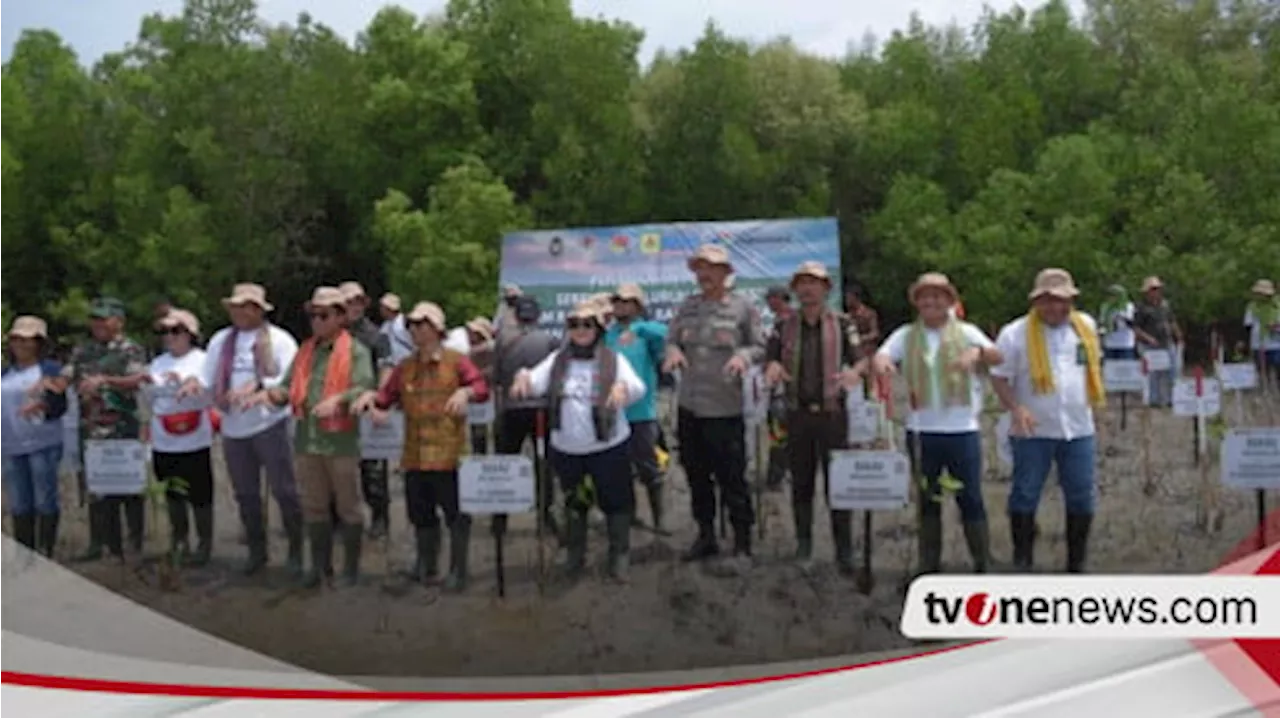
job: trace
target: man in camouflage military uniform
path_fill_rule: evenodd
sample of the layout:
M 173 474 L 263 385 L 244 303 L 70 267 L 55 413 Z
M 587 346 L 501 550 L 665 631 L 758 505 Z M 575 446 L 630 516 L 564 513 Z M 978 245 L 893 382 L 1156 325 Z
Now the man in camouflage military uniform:
M 370 320 L 367 313 L 370 301 L 363 288 L 357 281 L 347 281 L 337 287 L 344 297 L 348 332 L 370 350 L 380 385 L 394 367 L 390 363 L 391 352 L 390 337 Z M 390 499 L 388 462 L 384 460 L 362 460 L 360 461 L 361 489 L 364 499 L 370 510 L 369 536 L 373 539 L 379 539 L 386 535 L 389 527 L 389 507 Z
M 745 424 L 743 413 L 743 377 L 751 366 L 763 360 L 765 341 L 759 313 L 747 298 L 730 290 L 729 281 L 733 270 L 727 251 L 719 245 L 703 245 L 689 262 L 689 269 L 695 273 L 700 292 L 688 296 L 670 323 L 663 371 L 683 370 L 679 387 L 677 431 L 681 457 L 691 492 L 692 512 L 698 526 L 698 538 L 682 558 L 686 561 L 706 559 L 720 554 L 714 529 L 717 485 L 734 530 L 734 556 L 743 569 L 751 564 L 751 530 L 755 517 L 746 480 Z
M 147 378 L 147 355 L 144 347 L 124 335 L 125 307 L 118 299 L 104 297 L 95 300 L 91 307 L 91 339 L 77 347 L 63 371 L 63 378 L 77 389 L 81 412 L 80 441 L 110 439 L 139 440 L 142 423 L 138 414 L 137 390 Z M 78 559 L 84 561 L 100 560 L 104 546 L 113 557 L 124 558 L 120 514 L 121 507 L 126 513 L 131 551 L 142 552 L 145 503 L 142 494 L 134 495 L 90 496 L 90 547 Z

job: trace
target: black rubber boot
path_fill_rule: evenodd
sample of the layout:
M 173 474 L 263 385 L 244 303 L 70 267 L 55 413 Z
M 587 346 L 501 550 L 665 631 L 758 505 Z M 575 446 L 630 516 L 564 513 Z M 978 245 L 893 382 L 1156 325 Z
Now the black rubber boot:
M 812 545 L 813 511 L 812 503 L 793 502 L 792 509 L 797 546 L 795 559 L 798 563 L 806 564 L 812 560 Z
M 90 499 L 88 506 L 89 532 L 89 543 L 84 552 L 73 557 L 73 562 L 79 563 L 96 561 L 101 560 L 103 554 L 105 541 L 105 501 Z
M 967 545 L 973 561 L 973 571 L 977 574 L 987 573 L 990 559 L 989 546 L 989 529 L 986 521 L 978 521 L 966 522 L 963 527 Z
M 735 524 L 733 527 L 733 540 L 734 548 L 733 553 L 735 557 L 752 557 L 752 533 L 750 524 Z
M 213 504 L 200 507 L 193 506 L 192 510 L 197 538 L 197 546 L 190 558 L 189 565 L 196 567 L 207 565 L 211 557 L 213 538 Z
M 672 535 L 664 527 L 665 504 L 664 499 L 664 487 L 660 479 L 656 479 L 647 485 L 647 497 L 652 520 L 652 530 L 657 534 L 664 536 Z
M 606 516 L 606 524 L 608 540 L 608 556 L 607 573 L 610 579 L 620 583 L 627 583 L 630 561 L 630 526 L 631 516 L 627 513 L 615 513 Z
M 571 509 L 567 511 L 565 540 L 566 550 L 566 559 L 562 568 L 566 578 L 574 580 L 580 577 L 585 567 L 588 528 L 587 513 L 586 509 Z
M 246 532 L 248 551 L 248 556 L 241 570 L 244 575 L 249 576 L 256 575 L 267 563 L 267 540 L 265 526 L 260 523 L 254 526 L 246 526 Z
M 36 551 L 36 519 L 34 514 L 12 515 L 12 526 L 13 538 L 20 544 L 32 551 Z
M 447 591 L 458 592 L 465 590 L 468 579 L 468 568 L 469 546 L 471 527 L 471 517 L 467 515 L 460 515 L 450 527 L 450 569 L 442 587 Z
M 1084 573 L 1087 554 L 1087 547 L 1093 516 L 1088 514 L 1067 514 L 1066 519 L 1067 566 L 1067 573 Z
M 438 524 L 430 527 L 420 527 L 415 530 L 416 548 L 416 560 L 414 568 L 409 572 L 409 578 L 416 582 L 425 582 L 435 579 L 438 575 L 441 532 Z
M 698 537 L 688 550 L 681 557 L 682 562 L 690 562 L 708 559 L 719 555 L 720 551 L 718 542 L 715 535 L 713 523 L 699 524 Z
M 917 576 L 940 572 L 941 565 L 942 539 L 942 517 L 940 513 L 931 515 L 922 514 L 919 518 L 918 555 L 918 569 Z
M 853 561 L 852 528 L 852 512 L 847 510 L 831 510 L 830 516 L 835 554 L 835 561 L 839 574 L 845 577 L 852 577 L 855 572 Z
M 303 588 L 311 589 L 319 587 L 332 572 L 333 527 L 331 523 L 325 521 L 308 524 L 307 529 L 310 543 L 311 567 L 303 582 Z
M 374 540 L 380 540 L 389 534 L 389 512 L 387 507 L 380 507 L 371 509 L 371 517 L 369 531 L 369 537 Z
M 166 503 L 168 518 L 170 525 L 170 548 L 171 554 L 176 554 L 182 562 L 187 560 L 189 552 L 189 536 L 190 530 L 187 511 L 188 504 L 185 499 L 173 496 L 166 496 Z
M 1011 536 L 1013 547 L 1013 563 L 1015 572 L 1022 573 L 1030 573 L 1034 566 L 1034 545 L 1036 536 L 1035 519 L 1034 514 L 1023 514 L 1011 513 L 1009 516 Z
M 300 578 L 303 574 L 303 526 L 300 516 L 288 516 L 283 520 L 288 548 L 286 564 L 286 570 L 291 578 Z
M 58 528 L 60 520 L 60 513 L 37 516 L 36 529 L 36 542 L 38 551 L 48 558 L 52 558 L 56 547 Z
M 130 549 L 136 554 L 142 554 L 145 539 L 145 516 L 146 506 L 145 499 L 141 496 L 129 496 L 124 498 L 123 502 Z
M 342 527 L 344 555 L 342 582 L 342 587 L 353 587 L 359 584 L 359 572 L 364 528 L 362 524 L 349 524 Z

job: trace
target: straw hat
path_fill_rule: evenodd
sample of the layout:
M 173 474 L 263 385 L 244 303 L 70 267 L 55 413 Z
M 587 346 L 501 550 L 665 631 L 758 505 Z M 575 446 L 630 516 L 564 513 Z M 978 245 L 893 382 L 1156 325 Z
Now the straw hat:
M 320 307 L 341 308 L 345 306 L 346 300 L 345 296 L 340 289 L 333 287 L 322 286 L 316 288 L 313 292 L 312 298 L 304 305 L 307 310 Z
M 827 269 L 822 263 L 815 261 L 805 261 L 799 265 L 793 274 L 790 281 L 790 286 L 794 287 L 798 280 L 803 277 L 811 277 L 819 280 L 823 282 L 830 288 L 832 282 Z
M 1034 300 L 1041 296 L 1048 295 L 1063 299 L 1073 299 L 1078 296 L 1079 292 L 1070 273 L 1063 269 L 1057 268 L 1049 268 L 1041 271 L 1036 277 L 1033 289 L 1029 294 L 1029 299 Z
M 47 325 L 44 320 L 35 316 L 25 315 L 16 317 L 8 333 L 8 337 L 33 338 L 48 339 Z
M 603 327 L 603 318 L 598 305 L 594 301 L 588 300 L 576 304 L 568 314 L 567 319 L 591 319 Z
M 634 301 L 643 308 L 647 305 L 646 295 L 640 286 L 634 283 L 622 283 L 612 295 L 612 301 Z
M 413 308 L 406 317 L 406 323 L 416 323 L 424 320 L 439 332 L 444 332 L 446 328 L 446 316 L 442 308 L 436 304 L 429 302 L 419 302 Z
M 266 299 L 266 289 L 260 285 L 252 283 L 242 283 L 234 285 L 231 296 L 221 300 L 223 305 L 227 307 L 249 304 L 257 305 L 264 311 L 270 311 L 274 308 Z
M 1252 293 L 1270 297 L 1274 296 L 1276 292 L 1275 287 L 1272 281 L 1268 279 L 1258 279 L 1253 285 L 1251 289 Z
M 399 296 L 390 292 L 383 294 L 379 301 L 380 306 L 384 307 L 389 310 L 395 312 L 399 312 L 401 308 L 401 300 Z
M 200 326 L 198 318 L 190 312 L 182 309 L 173 309 L 163 318 L 159 322 L 160 326 L 166 328 L 181 327 L 194 336 L 200 336 Z
M 698 264 L 703 263 L 714 266 L 724 266 L 732 273 L 733 269 L 728 252 L 724 247 L 713 244 L 705 244 L 700 246 L 694 255 L 689 258 L 687 265 L 690 271 L 695 270 Z
M 938 272 L 927 272 L 919 276 L 909 288 L 908 295 L 910 302 L 915 303 L 917 294 L 924 289 L 938 289 L 948 294 L 953 302 L 958 300 L 958 291 L 945 274 Z
M 1145 292 L 1155 289 L 1163 288 L 1164 284 L 1160 278 L 1156 276 L 1149 276 L 1143 280 L 1142 287 L 1142 291 Z
M 490 320 L 484 317 L 477 317 L 464 324 L 467 330 L 478 334 L 487 341 L 494 339 L 494 329 Z
M 342 293 L 344 300 L 348 302 L 356 299 L 363 298 L 367 296 L 361 284 L 355 281 L 348 281 L 338 285 L 338 290 Z

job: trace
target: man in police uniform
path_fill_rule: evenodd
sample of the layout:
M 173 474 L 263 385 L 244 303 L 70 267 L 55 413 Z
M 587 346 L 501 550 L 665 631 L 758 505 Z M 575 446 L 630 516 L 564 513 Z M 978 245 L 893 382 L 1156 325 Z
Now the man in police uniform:
M 371 352 L 380 386 L 384 378 L 390 373 L 391 341 L 389 335 L 381 331 L 379 326 L 369 319 L 367 312 L 370 302 L 362 286 L 356 281 L 346 281 L 338 287 L 344 298 L 348 331 Z M 369 531 L 370 538 L 379 539 L 388 532 L 390 493 L 389 488 L 388 463 L 384 460 L 360 460 L 362 494 L 372 514 Z
M 124 335 L 125 307 L 119 299 L 101 296 L 91 304 L 91 338 L 77 347 L 63 370 L 61 390 L 73 384 L 77 392 L 81 412 L 80 441 L 109 439 L 140 440 L 142 423 L 138 414 L 137 390 L 147 379 L 147 353 L 146 348 Z M 121 507 L 125 511 L 131 551 L 140 554 L 143 544 L 145 502 L 142 494 L 135 495 L 89 496 L 90 546 L 78 559 L 82 561 L 100 560 L 104 546 L 112 556 L 123 560 L 123 544 L 120 517 Z
M 751 565 L 751 530 L 755 517 L 745 478 L 746 458 L 743 407 L 743 377 L 751 366 L 763 360 L 765 341 L 759 313 L 747 297 L 731 292 L 729 283 L 733 269 L 724 247 L 710 244 L 702 246 L 687 264 L 695 274 L 700 291 L 687 297 L 670 323 L 663 371 L 683 371 L 679 389 L 677 434 L 691 494 L 692 511 L 698 526 L 698 538 L 682 558 L 686 561 L 703 560 L 720 554 L 714 530 L 717 485 L 734 530 L 734 556 L 741 569 Z

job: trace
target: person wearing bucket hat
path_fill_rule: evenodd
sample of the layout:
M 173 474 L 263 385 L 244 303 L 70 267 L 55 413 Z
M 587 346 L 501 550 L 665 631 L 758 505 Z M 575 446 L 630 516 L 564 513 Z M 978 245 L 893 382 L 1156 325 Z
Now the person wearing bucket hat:
M 363 525 L 359 493 L 359 426 L 350 407 L 362 394 L 377 387 L 371 351 L 345 328 L 347 296 L 335 287 L 317 287 L 305 307 L 311 322 L 312 336 L 303 342 L 279 386 L 257 392 L 246 402 L 249 406 L 268 405 L 288 407 L 297 423 L 294 440 L 295 471 L 300 483 L 303 519 L 307 526 L 311 545 L 312 567 L 303 584 L 307 588 L 317 588 L 332 574 L 333 525 L 330 504 L 335 501 L 342 523 L 341 530 L 344 552 L 342 582 L 347 588 L 358 584 Z
M 297 341 L 289 332 L 267 320 L 267 314 L 274 309 L 263 286 L 252 283 L 235 284 L 230 295 L 222 300 L 232 324 L 214 333 L 207 344 L 205 363 L 200 376 L 185 380 L 179 398 L 189 398 L 208 391 L 221 418 L 219 430 L 223 453 L 248 546 L 248 556 L 240 571 L 246 575 L 256 575 L 268 562 L 268 546 L 262 490 L 263 470 L 271 493 L 275 498 L 287 540 L 286 570 L 296 578 L 302 575 L 303 525 L 295 471 L 288 409 L 248 403 L 257 392 L 279 386 L 298 351 Z
M 605 346 L 603 320 L 595 303 L 583 302 L 574 307 L 566 319 L 567 340 L 565 345 L 530 370 L 519 371 L 510 390 L 513 397 L 545 396 L 549 398 L 548 414 L 550 458 L 554 472 L 559 477 L 565 499 L 567 560 L 563 568 L 567 578 L 576 581 L 585 566 L 588 512 L 593 501 L 605 515 L 609 547 L 607 571 L 612 580 L 626 582 L 629 565 L 630 532 L 635 503 L 628 446 L 631 428 L 624 410 L 644 398 L 646 387 L 625 356 Z
M 380 320 L 380 331 L 389 334 L 391 323 L 400 315 L 402 303 L 400 297 L 396 294 L 388 292 L 383 294 L 379 301 L 378 307 Z
M 1153 351 L 1167 351 L 1172 357 L 1183 342 L 1183 337 L 1172 306 L 1163 293 L 1164 284 L 1159 277 L 1149 276 L 1142 282 L 1142 299 L 1138 303 L 1132 325 L 1138 340 L 1142 345 L 1142 353 Z M 1171 368 L 1149 372 L 1149 401 L 1152 406 L 1167 407 L 1172 406 L 1172 394 L 1175 370 Z
M 176 397 L 184 381 L 202 374 L 207 355 L 198 345 L 201 332 L 198 319 L 186 310 L 172 309 L 157 325 L 163 332 L 166 351 L 153 359 L 148 369 L 150 387 L 144 392 L 151 405 L 150 431 L 153 469 L 158 480 L 169 482 L 165 498 L 170 527 L 170 550 L 185 563 L 198 566 L 207 564 L 211 556 L 213 537 L 213 475 L 211 455 L 214 433 L 210 412 L 201 401 L 181 402 Z M 198 543 L 194 553 L 189 549 L 189 515 L 194 516 Z
M 1270 279 L 1258 279 L 1251 288 L 1252 299 L 1247 306 L 1244 323 L 1250 334 L 1249 346 L 1257 364 L 1260 376 L 1264 382 L 1280 387 L 1280 297 L 1277 297 L 1275 287 Z
M 745 570 L 752 564 L 751 530 L 756 518 L 745 476 L 744 378 L 751 366 L 763 360 L 765 340 L 760 314 L 749 299 L 726 287 L 733 268 L 725 247 L 706 243 L 689 259 L 688 267 L 695 275 L 699 290 L 682 301 L 670 323 L 663 372 L 683 372 L 678 388 L 677 432 L 682 462 L 690 487 L 692 512 L 698 525 L 698 537 L 681 558 L 686 561 L 705 560 L 721 553 L 714 530 L 717 507 L 717 487 L 734 529 L 734 560 L 729 568 Z
M 492 386 L 495 354 L 494 330 L 491 321 L 484 317 L 476 317 L 466 323 L 464 327 L 468 336 L 469 352 L 467 356 L 481 373 L 487 386 Z M 473 425 L 471 429 L 471 443 L 472 453 L 477 456 L 489 453 L 489 432 L 485 425 Z
M 992 369 L 992 386 L 1006 411 L 1011 414 L 1012 482 L 1008 505 L 1015 571 L 1030 572 L 1034 566 L 1033 551 L 1037 533 L 1035 518 L 1043 488 L 1051 467 L 1056 464 L 1066 510 L 1066 571 L 1083 573 L 1095 504 L 1095 411 L 1105 410 L 1106 398 L 1101 369 L 1101 350 L 1095 319 L 1073 307 L 1079 293 L 1069 272 L 1053 267 L 1039 272 L 1030 296 L 1031 311 L 1001 328 L 996 344 L 1005 361 Z
M 81 411 L 80 441 L 117 440 L 140 441 L 142 428 L 137 397 L 138 389 L 146 378 L 147 353 L 145 348 L 124 334 L 125 307 L 122 301 L 112 297 L 98 297 L 90 305 L 90 339 L 77 347 L 62 372 L 62 379 L 75 386 Z M 145 501 L 141 493 L 122 495 L 99 495 L 88 485 L 86 471 L 86 488 L 89 494 L 90 546 L 77 560 L 91 561 L 101 559 L 104 546 L 114 558 L 124 559 L 124 547 L 120 514 L 123 509 L 129 533 L 129 547 L 135 555 L 141 552 L 144 538 Z
M 1098 315 L 1105 359 L 1137 359 L 1136 335 L 1132 327 L 1136 310 L 1134 304 L 1129 298 L 1127 289 L 1121 284 L 1115 284 L 1108 288 L 1106 301 L 1102 304 Z
M 49 341 L 47 326 L 44 320 L 34 316 L 18 316 L 7 333 L 6 361 L 0 386 L 0 413 L 3 423 L 3 442 L 0 448 L 3 458 L 3 483 L 12 522 L 13 539 L 51 559 L 55 547 L 60 516 L 58 469 L 63 453 L 62 418 L 68 407 L 64 384 L 59 378 L 63 369 L 58 362 L 46 357 Z
M 659 369 L 665 354 L 667 326 L 645 318 L 646 296 L 638 284 L 624 283 L 612 295 L 612 310 L 615 320 L 605 333 L 605 346 L 625 357 L 645 385 L 645 397 L 626 408 L 626 417 L 631 426 L 628 448 L 636 479 L 646 488 L 653 530 L 661 535 L 668 534 L 663 526 L 664 511 L 663 480 L 657 454 L 659 431 L 657 404 Z
M 1003 358 L 994 343 L 979 328 L 951 314 L 959 293 L 946 275 L 932 271 L 921 275 L 909 288 L 908 297 L 918 313 L 916 320 L 893 331 L 872 360 L 876 374 L 893 374 L 900 365 L 908 388 L 910 411 L 907 421 L 907 439 L 915 474 L 922 478 L 918 515 L 918 574 L 937 573 L 941 568 L 943 529 L 943 505 L 947 491 L 954 489 L 975 574 L 987 572 L 989 561 L 989 528 L 981 489 L 983 453 L 980 418 L 984 403 L 984 389 L 980 374 L 986 369 L 1002 364 Z M 944 470 L 959 486 L 943 486 Z
M 829 308 L 826 303 L 833 284 L 825 266 L 818 262 L 807 261 L 800 264 L 791 279 L 791 288 L 799 298 L 800 310 L 787 317 L 776 327 L 766 349 L 766 382 L 771 386 L 784 388 L 789 430 L 787 448 L 792 477 L 792 510 L 797 543 L 796 560 L 807 567 L 812 558 L 813 506 L 819 469 L 825 478 L 832 451 L 844 448 L 847 434 L 846 393 L 860 386 L 860 376 L 853 367 L 857 360 L 856 330 L 850 318 Z M 844 510 L 831 510 L 829 515 L 838 572 L 847 577 L 854 573 L 851 512 Z M 824 494 L 830 490 L 824 481 Z
M 450 535 L 450 567 L 443 588 L 456 592 L 466 588 L 471 516 L 459 512 L 458 466 L 467 440 L 467 404 L 487 401 L 489 390 L 481 372 L 467 356 L 442 345 L 447 326 L 444 311 L 436 304 L 420 301 L 406 316 L 406 320 L 418 351 L 396 367 L 378 391 L 366 392 L 352 407 L 357 413 L 369 411 L 377 424 L 386 422 L 386 410 L 398 405 L 404 413 L 405 437 L 400 467 L 404 472 L 405 499 L 411 524 L 415 527 L 417 555 L 410 577 L 418 583 L 436 579 L 441 541 L 440 522 L 437 512 L 443 513 Z
M 369 299 L 360 283 L 352 280 L 338 285 L 346 303 L 347 331 L 369 349 L 381 383 L 392 370 L 391 339 L 378 328 L 367 315 Z M 360 463 L 361 485 L 363 498 L 370 511 L 369 537 L 376 540 L 386 535 L 389 529 L 389 512 L 390 498 L 388 461 L 362 459 Z

